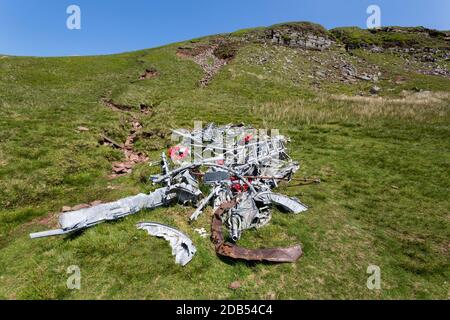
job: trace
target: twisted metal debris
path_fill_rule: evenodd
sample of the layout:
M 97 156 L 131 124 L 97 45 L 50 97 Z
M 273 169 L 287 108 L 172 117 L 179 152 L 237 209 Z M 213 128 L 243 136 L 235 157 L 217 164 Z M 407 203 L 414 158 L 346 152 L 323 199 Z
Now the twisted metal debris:
M 233 201 L 225 202 L 215 211 L 211 228 L 211 239 L 215 247 L 216 252 L 220 255 L 236 259 L 241 259 L 251 261 L 287 262 L 292 262 L 297 260 L 301 256 L 302 252 L 301 247 L 297 245 L 290 247 L 282 248 L 249 249 L 240 247 L 233 243 L 226 242 L 222 233 L 222 214 L 227 210 L 229 210 L 236 206 L 236 200 L 231 200 Z
M 70 233 L 90 227 L 105 221 L 118 219 L 135 213 L 143 209 L 149 209 L 176 203 L 197 207 L 189 219 L 195 221 L 207 206 L 211 205 L 215 213 L 212 221 L 211 238 L 218 254 L 232 258 L 259 261 L 293 262 L 303 254 L 299 245 L 286 248 L 260 249 L 248 249 L 239 247 L 235 244 L 240 238 L 243 231 L 252 228 L 260 228 L 269 222 L 272 214 L 271 209 L 274 205 L 284 211 L 296 214 L 307 210 L 307 206 L 295 198 L 272 192 L 280 181 L 291 181 L 293 175 L 299 168 L 298 163 L 291 160 L 286 151 L 285 145 L 289 140 L 273 130 L 269 136 L 266 131 L 240 125 L 217 126 L 210 123 L 206 128 L 196 128 L 192 131 L 182 130 L 173 130 L 173 137 L 179 139 L 178 144 L 170 148 L 168 154 L 173 165 L 171 166 L 164 152 L 161 156 L 161 173 L 150 177 L 151 182 L 163 186 L 148 194 L 140 194 L 109 203 L 62 214 L 59 219 L 61 229 L 30 234 L 30 238 L 36 238 Z M 142 223 L 137 226 L 146 230 L 151 234 L 163 237 L 170 241 L 177 263 L 184 265 L 190 261 L 196 250 L 189 238 L 173 228 L 152 223 Z M 222 233 L 222 224 L 228 227 L 231 242 L 226 242 Z M 200 189 L 200 183 L 209 186 L 210 192 L 205 196 Z
M 190 262 L 196 252 L 196 248 L 193 244 L 191 240 L 183 233 L 169 226 L 157 223 L 151 222 L 145 222 L 137 224 L 138 229 L 146 230 L 150 236 L 151 235 L 164 238 L 165 240 L 169 241 L 170 245 L 172 248 L 172 255 L 174 255 L 176 263 L 183 266 Z

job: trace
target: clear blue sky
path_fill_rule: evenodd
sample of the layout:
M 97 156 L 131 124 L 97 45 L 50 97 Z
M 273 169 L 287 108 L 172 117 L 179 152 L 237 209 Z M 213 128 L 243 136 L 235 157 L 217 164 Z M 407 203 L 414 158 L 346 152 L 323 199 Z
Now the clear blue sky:
M 366 9 L 371 3 L 381 6 L 382 25 L 423 26 L 445 30 L 450 30 L 450 0 L 260 0 L 78 0 L 0 0 L 0 53 L 14 55 L 58 56 L 63 55 L 85 55 L 115 53 L 152 47 L 206 35 L 233 31 L 244 28 L 270 25 L 276 23 L 290 21 L 310 21 L 319 23 L 328 28 L 353 25 L 365 27 L 367 18 Z M 68 30 L 66 26 L 67 15 L 66 10 L 70 4 L 77 4 L 81 9 L 81 30 Z

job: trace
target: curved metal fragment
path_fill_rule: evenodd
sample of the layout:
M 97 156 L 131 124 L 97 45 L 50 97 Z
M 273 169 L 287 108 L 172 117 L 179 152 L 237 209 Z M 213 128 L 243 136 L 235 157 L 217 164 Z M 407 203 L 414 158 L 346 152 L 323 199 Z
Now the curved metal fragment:
M 307 211 L 309 208 L 294 197 L 290 197 L 270 191 L 265 191 L 257 194 L 254 198 L 254 200 L 274 204 L 279 207 L 283 208 L 285 211 L 296 214 L 302 212 Z
M 301 248 L 299 245 L 283 248 L 247 249 L 228 242 L 225 243 L 222 231 L 222 215 L 225 211 L 234 207 L 236 203 L 236 199 L 228 202 L 224 202 L 215 212 L 213 218 L 211 230 L 211 239 L 215 247 L 216 252 L 220 255 L 236 259 L 241 259 L 251 261 L 289 262 L 294 262 L 299 259 L 302 254 Z
M 190 262 L 196 252 L 196 248 L 191 241 L 185 234 L 178 230 L 166 225 L 153 222 L 143 222 L 136 225 L 138 229 L 146 230 L 149 234 L 154 236 L 161 237 L 167 240 L 172 248 L 172 253 L 175 257 L 175 262 L 183 266 Z

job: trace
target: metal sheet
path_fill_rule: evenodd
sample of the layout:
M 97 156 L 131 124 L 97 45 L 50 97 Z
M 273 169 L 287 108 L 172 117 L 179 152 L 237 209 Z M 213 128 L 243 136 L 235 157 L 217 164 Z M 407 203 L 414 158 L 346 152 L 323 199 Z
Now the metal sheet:
M 230 201 L 222 204 L 215 212 L 213 218 L 211 230 L 211 239 L 214 244 L 216 252 L 220 255 L 236 259 L 241 259 L 249 261 L 254 261 L 285 262 L 294 262 L 299 259 L 302 254 L 301 246 L 299 245 L 283 248 L 270 248 L 252 249 L 244 248 L 228 242 L 225 242 L 222 231 L 222 216 L 225 211 L 230 209 L 235 206 L 236 201 Z
M 143 222 L 136 225 L 138 229 L 146 230 L 149 234 L 154 236 L 161 237 L 168 241 L 172 249 L 172 253 L 175 257 L 175 262 L 180 265 L 184 266 L 191 261 L 196 252 L 196 248 L 191 241 L 185 234 L 178 230 L 172 227 L 162 224 L 154 222 Z

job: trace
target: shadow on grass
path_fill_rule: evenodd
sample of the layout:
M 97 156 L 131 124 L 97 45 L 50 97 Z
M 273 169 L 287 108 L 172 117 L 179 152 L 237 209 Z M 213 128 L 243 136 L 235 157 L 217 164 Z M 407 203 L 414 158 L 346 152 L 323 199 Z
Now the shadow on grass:
M 64 240 L 74 240 L 76 239 L 83 234 L 87 229 L 91 229 L 96 227 L 98 225 L 92 225 L 94 226 L 84 228 L 77 230 L 71 232 L 67 234 L 64 238 Z M 114 225 L 118 223 L 123 222 L 123 218 L 119 218 L 121 219 L 105 221 L 100 224 L 113 225 Z
M 75 240 L 84 233 L 86 229 L 79 229 L 81 230 L 74 231 L 68 234 L 64 237 L 64 241 L 70 241 Z
M 216 253 L 216 256 L 223 262 L 228 265 L 233 266 L 237 265 L 238 264 L 245 264 L 246 267 L 251 267 L 249 268 L 255 267 L 258 265 L 263 265 L 267 266 L 276 265 L 284 263 L 288 263 L 286 262 L 282 262 L 262 261 L 249 261 L 242 259 L 235 259 L 228 257 L 220 255 Z

